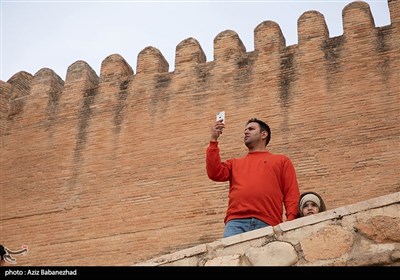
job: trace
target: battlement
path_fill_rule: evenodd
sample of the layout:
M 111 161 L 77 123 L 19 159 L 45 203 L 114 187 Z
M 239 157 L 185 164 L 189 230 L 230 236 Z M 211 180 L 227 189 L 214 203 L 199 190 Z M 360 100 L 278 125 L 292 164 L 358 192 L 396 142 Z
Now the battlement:
M 137 59 L 136 75 L 124 58 L 117 54 L 113 54 L 102 60 L 100 78 L 97 78 L 98 83 L 115 78 L 136 76 L 137 80 L 143 75 L 153 75 L 167 73 L 173 75 L 177 72 L 190 71 L 200 64 L 219 64 L 234 60 L 249 54 L 237 33 L 231 30 L 227 30 L 218 34 L 214 40 L 214 60 L 206 63 L 206 56 L 201 46 L 195 38 L 187 38 L 177 45 L 175 59 L 175 71 L 169 72 L 169 64 L 159 50 L 154 47 L 147 47 L 138 54 Z M 376 41 L 380 41 L 381 34 L 387 30 L 399 34 L 399 6 L 398 1 L 388 1 L 391 18 L 391 25 L 383 28 L 376 28 L 368 3 L 361 1 L 356 1 L 347 5 L 343 10 L 343 36 L 343 46 L 354 45 L 354 41 L 371 40 L 370 36 L 363 36 L 372 32 L 376 37 Z M 298 45 L 292 46 L 299 49 L 308 48 L 313 44 L 317 50 L 323 42 L 330 43 L 339 39 L 329 37 L 329 31 L 323 15 L 317 11 L 307 11 L 301 15 L 298 21 Z M 266 21 L 259 24 L 254 31 L 254 51 L 258 56 L 280 54 L 285 54 L 286 43 L 279 24 L 272 21 Z M 72 83 L 77 79 L 87 79 L 96 80 L 96 74 L 93 69 L 83 61 L 77 61 L 68 68 L 67 73 L 66 84 Z M 26 83 L 25 79 L 29 79 L 26 72 L 22 76 L 20 71 L 6 82 L 13 84 Z M 86 77 L 86 71 L 93 72 L 93 77 Z M 42 68 L 35 75 L 42 73 Z M 54 73 L 47 72 L 52 77 Z M 80 72 L 83 76 L 77 77 Z M 45 80 L 40 79 L 40 84 Z

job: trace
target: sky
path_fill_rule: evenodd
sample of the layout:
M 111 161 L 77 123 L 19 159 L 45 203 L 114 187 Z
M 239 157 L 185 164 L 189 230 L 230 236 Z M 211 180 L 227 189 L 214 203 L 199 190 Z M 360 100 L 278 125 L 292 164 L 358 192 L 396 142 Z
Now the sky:
M 286 46 L 297 44 L 297 21 L 304 12 L 314 10 L 319 12 L 324 16 L 329 32 L 329 38 L 343 35 L 342 15 L 343 7 L 355 1 L 335 0 L 314 0 L 270 1 L 266 0 L 250 1 L 203 1 L 199 0 L 185 1 L 181 0 L 173 1 L 164 0 L 158 1 L 82 1 L 72 0 L 66 1 L 0 0 L 0 22 L 1 38 L 0 61 L 0 80 L 7 82 L 13 75 L 21 71 L 25 71 L 33 75 L 43 68 L 50 68 L 65 81 L 68 67 L 79 60 L 85 61 L 100 77 L 101 62 L 111 54 L 120 54 L 136 73 L 137 56 L 146 47 L 151 46 L 159 50 L 168 62 L 170 72 L 174 70 L 176 46 L 187 38 L 193 38 L 197 40 L 205 53 L 207 61 L 213 61 L 213 42 L 219 33 L 228 30 L 235 31 L 249 52 L 254 50 L 254 29 L 264 21 L 271 20 L 279 25 L 286 40 Z M 390 25 L 390 16 L 387 0 L 364 0 L 369 4 L 376 27 Z

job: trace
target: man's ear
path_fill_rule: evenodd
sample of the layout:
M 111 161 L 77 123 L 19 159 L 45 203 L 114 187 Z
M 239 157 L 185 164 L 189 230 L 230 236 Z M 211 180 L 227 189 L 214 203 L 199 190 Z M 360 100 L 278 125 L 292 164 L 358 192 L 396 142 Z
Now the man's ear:
M 268 135 L 267 131 L 263 130 L 265 131 L 262 131 L 261 135 L 262 133 L 262 139 L 265 140 L 266 140 L 266 139 Z

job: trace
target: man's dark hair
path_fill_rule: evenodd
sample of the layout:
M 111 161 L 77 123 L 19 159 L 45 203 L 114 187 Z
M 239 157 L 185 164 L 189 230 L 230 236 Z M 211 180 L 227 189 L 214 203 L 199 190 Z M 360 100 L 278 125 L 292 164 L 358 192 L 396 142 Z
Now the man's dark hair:
M 256 118 L 252 118 L 247 122 L 246 126 L 247 125 L 252 122 L 255 122 L 259 124 L 260 128 L 260 132 L 265 131 L 267 131 L 268 134 L 266 140 L 266 147 L 270 141 L 271 137 L 271 131 L 269 126 L 264 122 Z

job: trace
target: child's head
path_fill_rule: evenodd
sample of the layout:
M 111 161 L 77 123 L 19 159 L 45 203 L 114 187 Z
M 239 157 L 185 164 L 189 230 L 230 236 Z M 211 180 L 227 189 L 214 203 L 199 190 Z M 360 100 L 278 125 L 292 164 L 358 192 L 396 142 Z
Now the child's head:
M 309 192 L 301 195 L 299 205 L 299 214 L 301 217 L 319 213 L 320 212 L 325 211 L 326 209 L 325 205 L 320 196 L 313 192 Z

